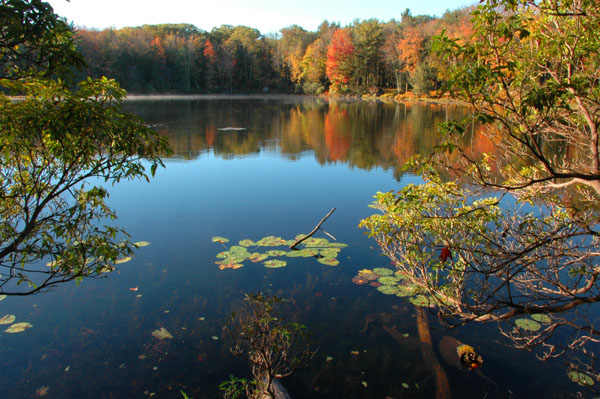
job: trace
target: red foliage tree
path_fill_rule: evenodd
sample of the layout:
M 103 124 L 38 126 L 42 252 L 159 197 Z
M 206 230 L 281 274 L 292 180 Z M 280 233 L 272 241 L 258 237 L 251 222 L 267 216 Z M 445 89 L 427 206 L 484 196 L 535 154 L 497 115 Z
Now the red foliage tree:
M 334 33 L 330 44 L 327 50 L 326 72 L 331 84 L 331 92 L 340 92 L 344 91 L 351 78 L 353 59 L 355 50 L 350 32 L 346 29 L 337 29 Z

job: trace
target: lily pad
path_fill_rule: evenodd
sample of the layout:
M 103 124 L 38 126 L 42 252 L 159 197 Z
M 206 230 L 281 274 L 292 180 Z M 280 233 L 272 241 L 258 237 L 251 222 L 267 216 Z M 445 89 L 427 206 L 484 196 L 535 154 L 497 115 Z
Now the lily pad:
M 363 285 L 369 283 L 369 280 L 366 279 L 360 276 L 355 276 L 352 280 L 353 283 L 357 285 Z
M 229 242 L 229 239 L 223 237 L 215 236 L 213 237 L 212 238 L 212 242 L 216 242 L 223 243 Z
M 254 253 L 250 255 L 248 259 L 252 262 L 256 263 L 262 261 L 266 259 L 269 255 L 265 253 L 262 254 L 258 253 Z
M 372 271 L 380 276 L 390 276 L 394 274 L 394 271 L 390 269 L 386 268 L 381 268 L 382 267 L 378 268 L 374 268 Z
M 152 243 L 148 241 L 137 241 L 139 242 L 134 242 L 133 245 L 139 248 L 148 246 Z
M 246 239 L 239 241 L 239 245 L 244 247 L 255 246 L 256 244 L 255 242 L 249 239 Z
M 530 316 L 531 318 L 532 319 L 538 322 L 545 324 L 551 323 L 551 319 L 548 315 L 542 314 L 534 314 Z
M 399 297 L 409 297 L 415 295 L 415 291 L 413 287 L 404 285 L 397 285 L 397 291 L 396 295 Z
M 329 246 L 331 248 L 343 248 L 348 247 L 348 244 L 343 243 L 339 243 L 335 242 L 337 243 L 330 243 Z
M 328 247 L 330 244 L 328 240 L 324 238 L 320 238 L 310 237 L 301 243 L 307 247 Z
M 158 330 L 156 330 L 152 331 L 152 336 L 157 339 L 160 340 L 171 339 L 174 337 L 163 327 L 162 327 Z
M 222 270 L 230 268 L 234 270 L 238 269 L 244 266 L 243 264 L 239 263 L 223 263 L 219 265 L 219 269 Z
M 12 325 L 5 330 L 6 333 L 17 333 L 22 332 L 32 327 L 33 325 L 27 322 L 22 322 L 20 323 L 16 323 Z
M 286 255 L 287 253 L 286 251 L 278 250 L 270 250 L 266 253 L 270 256 L 277 257 Z
M 270 236 L 268 236 L 263 238 L 256 242 L 257 247 L 258 246 L 281 246 L 286 244 L 288 242 L 280 237 Z
M 0 325 L 10 324 L 14 322 L 16 318 L 16 316 L 14 315 L 8 314 L 0 318 Z
M 283 260 L 279 260 L 273 259 L 275 260 L 269 260 L 264 262 L 264 266 L 268 268 L 278 268 L 285 267 L 287 264 L 287 262 Z
M 369 269 L 363 269 L 358 272 L 358 276 L 359 276 L 366 279 L 370 281 L 377 280 L 379 277 L 379 275 L 373 271 Z
M 399 281 L 400 280 L 396 277 L 392 276 L 383 276 L 377 279 L 377 281 L 378 281 L 385 285 L 394 285 L 398 283 Z
M 289 257 L 311 257 L 315 256 L 319 254 L 319 250 L 314 248 L 303 248 L 305 249 L 297 250 L 292 250 L 287 252 L 286 255 Z
M 570 380 L 582 386 L 590 387 L 594 385 L 595 382 L 593 378 L 588 374 L 583 372 L 575 371 L 577 370 L 572 370 L 567 373 L 567 374 Z
M 337 259 L 331 258 L 322 258 L 318 259 L 318 262 L 324 264 L 328 266 L 335 266 L 339 265 L 339 261 Z
M 386 295 L 395 295 L 398 291 L 398 290 L 397 286 L 389 285 L 382 285 L 378 287 L 377 286 L 377 290 L 382 293 Z
M 516 319 L 515 322 L 516 326 L 526 331 L 530 331 L 534 332 L 539 330 L 541 328 L 541 324 L 533 320 L 525 318 L 519 318 L 521 319 Z
M 409 297 L 409 302 L 416 306 L 425 307 L 435 306 L 435 302 L 431 297 L 424 295 L 417 295 L 410 298 Z
M 333 258 L 337 257 L 339 253 L 339 249 L 327 248 L 325 249 L 321 249 L 319 252 L 320 255 L 324 257 L 331 258 Z

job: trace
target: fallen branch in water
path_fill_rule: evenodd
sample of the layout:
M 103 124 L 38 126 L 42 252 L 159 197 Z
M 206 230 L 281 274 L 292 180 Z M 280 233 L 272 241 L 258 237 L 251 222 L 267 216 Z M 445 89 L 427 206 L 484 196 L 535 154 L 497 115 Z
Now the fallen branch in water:
M 309 234 L 302 238 L 297 241 L 288 248 L 293 249 L 299 244 L 305 240 L 309 238 L 319 230 L 321 225 L 325 222 L 328 217 L 334 212 L 336 208 L 332 208 L 329 213 L 325 216 Z M 323 230 L 326 234 L 334 239 L 332 236 Z

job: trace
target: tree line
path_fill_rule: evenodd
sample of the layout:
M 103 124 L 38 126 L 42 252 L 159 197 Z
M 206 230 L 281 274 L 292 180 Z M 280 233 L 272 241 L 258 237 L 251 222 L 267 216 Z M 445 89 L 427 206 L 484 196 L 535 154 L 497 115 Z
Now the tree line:
M 443 61 L 432 52 L 432 38 L 444 31 L 451 37 L 467 36 L 471 30 L 471 7 L 448 11 L 440 18 L 425 15 L 413 16 L 408 8 L 402 13 L 400 21 L 381 22 L 375 19 L 357 20 L 345 27 L 325 20 L 314 33 L 295 25 L 281 29 L 279 33 L 263 35 L 259 30 L 244 26 L 223 25 L 206 32 L 188 24 L 168 24 L 98 30 L 76 28 L 77 45 L 88 65 L 81 73 L 81 77 L 111 77 L 118 81 L 124 89 L 132 93 L 239 93 L 272 91 L 301 94 L 380 94 L 384 92 L 398 94 L 410 91 L 421 94 L 437 89 L 445 79 Z

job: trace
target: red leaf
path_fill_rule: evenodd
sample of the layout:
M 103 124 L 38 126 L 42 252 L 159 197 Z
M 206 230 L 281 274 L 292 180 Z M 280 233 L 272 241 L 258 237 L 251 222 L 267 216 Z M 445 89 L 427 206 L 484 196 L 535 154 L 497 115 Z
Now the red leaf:
M 453 260 L 452 255 L 448 247 L 446 245 L 441 251 L 439 258 L 442 262 L 445 262 L 449 257 L 452 262 Z

